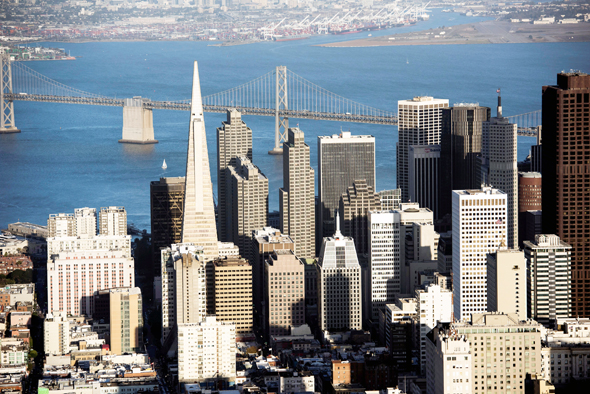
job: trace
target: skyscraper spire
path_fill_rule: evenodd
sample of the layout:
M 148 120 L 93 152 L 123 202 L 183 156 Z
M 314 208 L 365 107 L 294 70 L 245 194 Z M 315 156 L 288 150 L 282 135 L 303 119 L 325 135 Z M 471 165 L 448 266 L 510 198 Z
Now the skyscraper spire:
M 193 83 L 187 159 L 184 207 L 182 229 L 182 243 L 193 243 L 204 248 L 204 260 L 209 261 L 218 257 L 218 250 L 211 177 L 208 156 L 199 74 L 196 60 L 194 66 Z

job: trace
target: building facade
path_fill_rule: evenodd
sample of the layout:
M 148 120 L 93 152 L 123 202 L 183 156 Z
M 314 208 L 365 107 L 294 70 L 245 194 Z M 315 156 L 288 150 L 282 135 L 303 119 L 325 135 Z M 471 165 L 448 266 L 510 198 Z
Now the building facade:
M 520 320 L 526 320 L 528 317 L 527 294 L 527 267 L 523 252 L 519 250 L 508 249 L 503 245 L 496 252 L 487 254 L 487 312 L 496 312 L 516 314 Z
M 408 199 L 413 202 L 417 202 L 423 207 L 428 207 L 435 213 L 439 211 L 438 207 L 439 201 L 439 175 L 440 145 L 410 145 L 408 149 L 408 188 L 409 194 Z
M 108 207 L 101 207 L 99 213 L 99 234 L 104 235 L 112 235 L 116 236 L 127 235 L 127 214 L 125 208 L 120 206 L 110 206 Z
M 532 211 L 537 211 L 541 212 L 542 208 L 542 175 L 538 172 L 520 172 L 518 180 L 518 198 L 519 242 L 519 247 L 523 248 L 523 243 L 525 240 L 534 241 L 534 234 L 541 234 L 541 228 L 537 233 L 533 221 L 532 225 L 527 220 L 527 212 Z

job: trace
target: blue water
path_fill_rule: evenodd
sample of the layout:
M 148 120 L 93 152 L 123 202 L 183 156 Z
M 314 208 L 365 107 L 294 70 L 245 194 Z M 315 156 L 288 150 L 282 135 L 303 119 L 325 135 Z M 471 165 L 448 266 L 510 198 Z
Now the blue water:
M 324 42 L 365 37 L 367 32 L 356 35 L 315 37 L 307 40 L 222 47 L 208 46 L 208 42 L 155 42 L 52 44 L 70 50 L 72 55 L 83 57 L 71 62 L 28 62 L 28 66 L 51 78 L 76 88 L 109 96 L 123 97 L 142 96 L 157 100 L 177 100 L 190 98 L 193 60 L 199 60 L 203 95 L 208 95 L 245 83 L 282 65 L 310 81 L 355 101 L 382 109 L 396 110 L 398 100 L 420 95 L 448 98 L 450 102 L 476 102 L 494 108 L 497 88 L 502 87 L 504 115 L 518 114 L 541 109 L 541 86 L 555 83 L 558 71 L 573 69 L 590 70 L 590 43 L 411 46 L 361 48 L 329 48 L 313 46 Z M 184 176 L 189 113 L 180 111 L 154 111 L 154 123 L 157 145 L 141 146 L 120 144 L 122 121 L 122 108 L 41 103 L 17 102 L 15 106 L 16 123 L 23 133 L 11 135 L 0 135 L 0 229 L 17 220 L 44 224 L 49 213 L 72 212 L 76 207 L 126 206 L 130 222 L 149 230 L 149 182 L 164 176 Z M 376 138 L 377 190 L 395 188 L 395 148 L 397 128 L 389 126 L 291 119 L 292 127 L 298 123 L 311 147 L 312 165 L 317 169 L 317 136 L 336 133 L 343 129 L 356 134 L 373 134 Z M 253 130 L 254 161 L 270 179 L 270 209 L 278 209 L 278 188 L 282 186 L 282 157 L 266 154 L 274 146 L 274 118 L 244 116 L 244 120 Z M 375 35 L 471 22 L 484 19 L 435 12 L 430 21 L 410 27 L 371 33 Z M 225 114 L 205 114 L 213 182 L 216 191 L 216 157 L 215 130 L 225 118 Z M 519 159 L 525 158 L 534 139 L 519 137 Z M 166 172 L 160 168 L 165 158 L 168 166 Z

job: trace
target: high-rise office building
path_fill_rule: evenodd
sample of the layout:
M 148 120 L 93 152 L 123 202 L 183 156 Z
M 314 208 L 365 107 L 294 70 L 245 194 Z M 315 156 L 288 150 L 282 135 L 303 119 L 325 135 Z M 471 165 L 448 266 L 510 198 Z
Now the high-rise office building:
M 440 164 L 439 173 L 440 177 L 439 184 L 440 189 L 439 196 L 439 212 L 436 216 L 442 218 L 451 214 L 452 206 L 452 190 L 467 190 L 481 188 L 478 157 L 481 153 L 482 141 L 482 132 L 483 122 L 488 121 L 490 117 L 490 108 L 482 107 L 476 104 L 456 104 L 451 108 L 444 109 L 442 115 L 441 146 Z
M 110 346 L 111 353 L 121 355 L 125 353 L 138 353 L 143 351 L 143 311 L 141 290 L 137 287 L 121 288 L 102 290 L 98 291 L 95 297 L 95 311 L 93 318 L 109 324 L 109 328 L 107 342 Z
M 318 136 L 318 184 L 319 210 L 317 240 L 317 250 L 321 247 L 323 238 L 333 236 L 335 229 L 334 219 L 336 210 L 338 210 L 341 196 L 354 181 L 364 179 L 368 186 L 375 188 L 375 137 L 364 135 L 354 136 L 349 132 L 342 132 L 338 135 L 326 136 Z
M 204 253 L 203 259 L 207 262 L 219 257 L 212 187 L 203 111 L 198 65 L 195 60 L 194 67 L 190 120 L 185 185 L 185 196 L 182 227 L 182 243 L 193 243 L 203 248 Z
M 532 145 L 530 154 L 531 158 L 531 165 L 530 171 L 535 172 L 542 173 L 542 126 L 537 126 L 537 141 L 536 145 Z
M 99 233 L 102 235 L 127 235 L 127 214 L 124 207 L 111 206 L 109 207 L 101 207 L 99 213 Z
M 541 230 L 537 231 L 537 227 L 535 221 L 530 218 L 529 211 L 536 211 L 541 212 L 542 208 L 542 175 L 537 172 L 520 172 L 518 180 L 518 213 L 519 245 L 522 249 L 523 240 L 534 241 L 534 234 L 541 234 Z
M 246 157 L 239 157 L 234 159 L 235 165 L 228 165 L 226 172 L 226 183 L 225 192 L 226 208 L 224 214 L 226 218 L 226 234 L 229 241 L 237 245 L 242 256 L 251 258 L 252 252 L 252 231 L 263 228 L 267 225 L 268 211 L 268 178 Z
M 305 268 L 303 263 L 290 249 L 275 250 L 267 259 L 265 266 L 266 298 L 265 319 L 265 329 L 267 335 L 289 335 L 291 326 L 299 326 L 305 323 L 305 285 L 304 280 Z
M 536 236 L 534 241 L 524 241 L 524 251 L 529 274 L 528 283 L 528 306 L 531 318 L 545 325 L 552 323 L 554 319 L 572 317 L 571 304 L 571 259 L 572 247 L 563 241 L 556 235 L 547 235 L 543 234 Z
M 578 72 L 557 74 L 557 86 L 543 86 L 542 105 L 543 139 L 543 156 L 542 161 L 543 181 L 542 190 L 543 232 L 547 234 L 556 234 L 563 241 L 571 246 L 572 292 L 572 316 L 590 317 L 590 242 L 590 229 L 588 225 L 590 206 L 588 191 L 590 187 L 590 177 L 585 166 L 590 158 L 590 128 L 588 121 L 590 114 L 590 75 Z
M 304 133 L 297 128 L 289 128 L 288 133 L 288 141 L 284 143 L 283 154 L 283 178 L 284 186 L 279 191 L 279 199 L 281 232 L 290 235 L 295 243 L 295 254 L 301 258 L 315 258 L 315 196 L 314 171 L 310 164 L 310 148 L 304 141 Z
M 318 297 L 320 330 L 325 331 L 358 330 L 362 329 L 361 268 L 358 261 L 354 240 L 350 237 L 343 236 L 339 228 L 339 218 L 336 214 L 336 231 L 333 237 L 324 238 L 317 266 L 318 272 Z
M 185 177 L 171 177 L 169 178 L 162 178 L 158 181 L 151 181 L 150 186 L 151 230 L 151 238 L 153 253 L 153 258 L 155 275 L 159 277 L 160 271 L 160 260 L 161 254 L 160 249 L 181 242 L 181 237 L 183 210 L 185 190 Z
M 481 183 L 494 187 L 505 192 L 507 196 L 507 236 L 506 245 L 512 249 L 518 249 L 518 180 L 517 157 L 517 125 L 510 123 L 508 119 L 502 116 L 501 96 L 498 96 L 497 117 L 491 117 L 489 121 L 483 122 L 482 129 L 481 172 Z
M 352 237 L 355 243 L 357 254 L 362 256 L 368 253 L 369 240 L 368 231 L 368 215 L 369 211 L 377 211 L 381 210 L 381 202 L 379 194 L 375 193 L 373 187 L 369 186 L 365 180 L 355 180 L 352 185 L 348 187 L 347 191 L 341 195 L 339 212 L 340 218 L 340 224 L 342 229 L 342 233 L 346 236 Z
M 228 193 L 227 189 L 228 185 L 227 179 L 231 178 L 231 174 L 227 172 L 229 166 L 237 167 L 236 159 L 239 157 L 245 157 L 252 162 L 252 131 L 241 118 L 240 112 L 235 109 L 229 109 L 227 112 L 227 120 L 222 123 L 222 127 L 217 128 L 217 153 L 218 213 L 218 234 L 221 241 L 236 241 L 232 239 L 231 230 L 231 204 L 228 203 L 227 198 Z
M 438 211 L 439 195 L 438 197 L 439 189 L 438 185 L 439 177 L 440 145 L 410 145 L 408 148 L 408 190 L 409 194 L 408 199 L 413 202 L 417 202 L 423 207 L 428 207 L 436 214 Z
M 487 255 L 487 312 L 515 313 L 520 320 L 526 320 L 528 316 L 527 297 L 526 298 L 527 288 L 527 269 L 523 251 L 510 249 L 505 246 L 501 245 L 498 250 Z
M 420 97 L 415 97 L 410 100 L 402 100 L 398 101 L 398 137 L 396 162 L 397 166 L 397 185 L 401 190 L 402 201 L 408 201 L 409 197 L 409 175 L 408 156 L 409 146 L 414 145 L 435 145 L 440 144 L 442 112 L 442 109 L 448 107 L 449 103 L 448 99 L 434 99 L 433 97 L 424 96 Z
M 502 191 L 485 186 L 480 189 L 464 190 L 453 190 L 452 229 L 452 248 L 453 260 L 452 264 L 454 301 L 454 315 L 456 320 L 468 320 L 472 314 L 487 312 L 487 254 L 496 251 L 502 242 L 506 242 L 507 202 L 507 195 Z

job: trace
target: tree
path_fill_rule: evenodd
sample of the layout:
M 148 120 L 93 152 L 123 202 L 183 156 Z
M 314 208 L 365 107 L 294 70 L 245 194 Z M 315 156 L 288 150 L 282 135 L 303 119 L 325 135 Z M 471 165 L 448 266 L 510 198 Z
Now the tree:
M 38 356 L 38 352 L 36 350 L 32 349 L 31 349 L 28 354 L 29 359 L 33 359 L 37 357 Z

